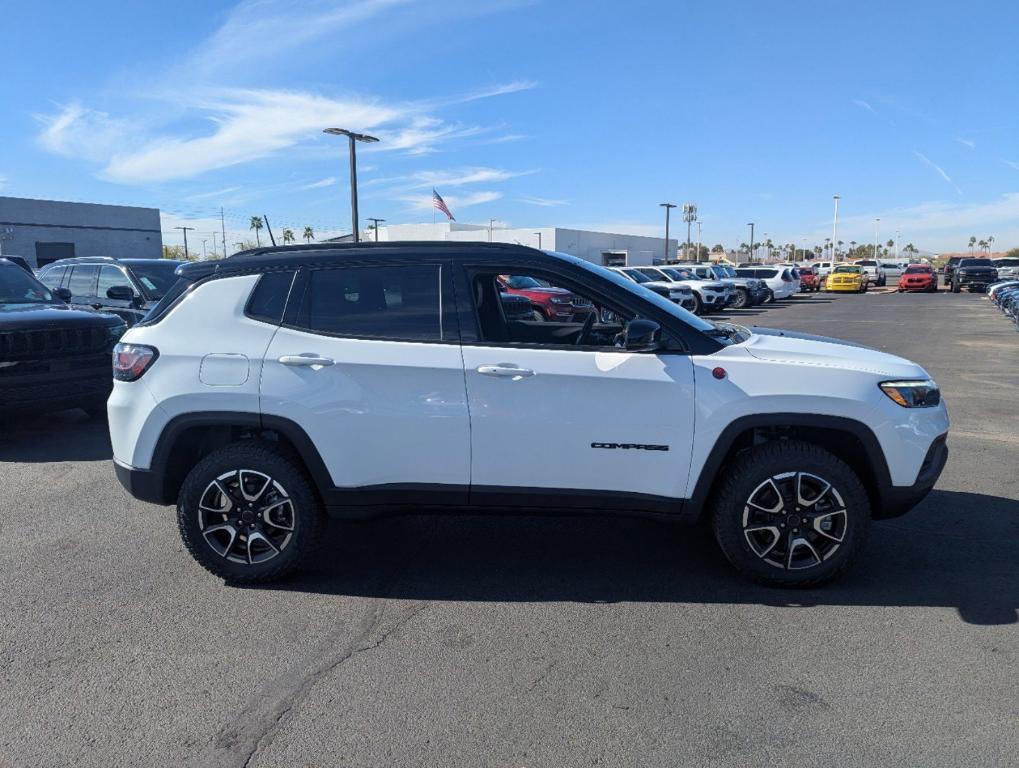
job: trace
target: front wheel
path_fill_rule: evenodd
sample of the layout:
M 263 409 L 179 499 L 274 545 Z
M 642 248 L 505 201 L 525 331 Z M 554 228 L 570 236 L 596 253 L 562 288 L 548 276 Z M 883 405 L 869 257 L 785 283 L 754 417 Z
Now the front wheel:
M 184 544 L 197 562 L 215 575 L 233 583 L 261 583 L 279 579 L 296 569 L 312 555 L 321 538 L 324 514 L 319 500 L 302 468 L 267 443 L 250 440 L 230 444 L 207 455 L 188 474 L 179 493 L 177 508 L 178 525 Z
M 784 440 L 770 443 L 748 452 L 729 464 L 712 504 L 711 519 L 716 539 L 726 558 L 741 573 L 766 584 L 787 587 L 813 586 L 834 578 L 846 569 L 862 549 L 868 535 L 871 513 L 867 493 L 855 472 L 839 458 L 815 444 Z
M 694 304 L 694 308 L 690 311 L 697 315 L 703 315 L 703 303 L 700 297 L 696 292 L 693 295 Z
M 749 300 L 749 295 L 747 291 L 743 289 L 736 289 L 736 297 L 733 302 L 732 307 L 736 309 L 742 309 L 748 306 Z

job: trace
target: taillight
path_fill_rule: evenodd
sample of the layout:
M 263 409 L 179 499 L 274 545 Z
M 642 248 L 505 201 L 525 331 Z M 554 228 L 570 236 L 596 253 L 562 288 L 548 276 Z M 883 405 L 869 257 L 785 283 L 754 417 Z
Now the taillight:
M 113 351 L 113 376 L 115 380 L 131 382 L 139 379 L 157 359 L 159 354 L 157 349 L 151 346 L 125 343 L 117 343 Z

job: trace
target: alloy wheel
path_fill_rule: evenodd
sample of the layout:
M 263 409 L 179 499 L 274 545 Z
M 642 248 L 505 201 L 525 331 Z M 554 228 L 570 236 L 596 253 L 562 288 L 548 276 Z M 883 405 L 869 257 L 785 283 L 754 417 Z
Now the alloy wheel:
M 770 477 L 755 488 L 745 502 L 742 519 L 743 534 L 752 552 L 769 565 L 786 570 L 802 570 L 821 564 L 835 553 L 843 543 L 848 527 L 847 510 L 841 494 L 832 484 L 820 476 L 805 472 L 787 472 Z
M 237 469 L 220 475 L 208 485 L 202 493 L 198 507 L 198 526 L 207 545 L 219 556 L 231 562 L 249 565 L 263 563 L 276 557 L 287 547 L 293 536 L 296 523 L 296 513 L 293 502 L 284 488 L 269 475 L 251 469 Z

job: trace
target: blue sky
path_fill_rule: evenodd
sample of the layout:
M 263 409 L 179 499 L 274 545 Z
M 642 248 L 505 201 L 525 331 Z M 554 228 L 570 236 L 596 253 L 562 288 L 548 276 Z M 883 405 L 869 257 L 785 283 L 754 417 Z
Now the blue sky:
M 1014 3 L 880 2 L 575 2 L 571 0 L 290 0 L 46 3 L 7 0 L 4 12 L 0 194 L 156 206 L 164 212 L 164 242 L 180 242 L 174 226 L 187 222 L 210 240 L 223 205 L 230 239 L 239 238 L 250 215 L 268 214 L 274 228 L 313 226 L 320 236 L 350 227 L 345 143 L 320 133 L 329 124 L 369 131 L 383 140 L 360 153 L 361 213 L 397 222 L 431 221 L 430 192 L 434 184 L 460 221 L 525 226 L 572 226 L 657 235 L 663 230 L 659 201 L 698 203 L 705 242 L 732 246 L 746 240 L 749 220 L 775 241 L 815 244 L 830 234 L 833 193 L 841 194 L 840 240 L 872 241 L 878 216 L 882 241 L 900 230 L 901 240 L 930 251 L 961 250 L 970 235 L 995 237 L 996 247 L 1019 247 L 1019 47 L 1015 43 L 1019 9 Z

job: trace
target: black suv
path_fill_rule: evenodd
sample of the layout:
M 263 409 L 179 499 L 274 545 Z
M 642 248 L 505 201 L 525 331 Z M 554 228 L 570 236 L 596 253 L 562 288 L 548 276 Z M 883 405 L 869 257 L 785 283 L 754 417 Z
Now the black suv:
M 98 310 L 118 315 L 130 326 L 139 321 L 166 293 L 177 280 L 174 270 L 184 262 L 164 259 L 116 259 L 109 257 L 79 257 L 56 261 L 40 270 L 39 279 L 52 290 L 67 288 L 71 294 L 70 304 L 73 308 Z
M 997 272 L 990 258 L 963 258 L 958 263 L 950 278 L 951 292 L 958 293 L 964 287 L 968 287 L 971 291 L 975 289 L 986 290 L 987 286 L 997 281 Z
M 41 411 L 80 407 L 93 415 L 105 413 L 105 403 L 112 388 L 111 356 L 113 347 L 127 328 L 117 316 L 71 310 L 63 300 L 70 297 L 64 288 L 53 293 L 31 274 L 7 259 L 0 258 L 0 411 Z

